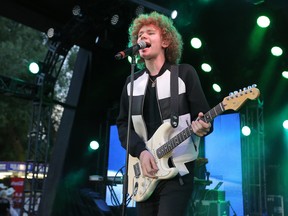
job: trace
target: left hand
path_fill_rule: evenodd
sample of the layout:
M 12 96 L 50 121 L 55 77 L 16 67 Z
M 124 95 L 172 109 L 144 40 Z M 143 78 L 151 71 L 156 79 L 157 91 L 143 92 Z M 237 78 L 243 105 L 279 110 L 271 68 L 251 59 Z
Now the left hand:
M 200 119 L 205 115 L 201 112 L 198 114 L 198 118 L 194 121 L 193 120 L 191 126 L 193 131 L 196 135 L 200 137 L 204 136 L 209 132 L 211 127 L 211 123 L 207 123 Z

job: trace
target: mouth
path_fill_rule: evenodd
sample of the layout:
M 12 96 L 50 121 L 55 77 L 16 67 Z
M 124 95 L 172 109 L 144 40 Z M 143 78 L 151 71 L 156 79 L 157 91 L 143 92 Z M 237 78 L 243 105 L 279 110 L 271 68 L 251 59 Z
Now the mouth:
M 147 45 L 143 50 L 144 51 L 149 50 L 149 49 L 151 46 L 150 42 L 149 44 L 148 42 Z

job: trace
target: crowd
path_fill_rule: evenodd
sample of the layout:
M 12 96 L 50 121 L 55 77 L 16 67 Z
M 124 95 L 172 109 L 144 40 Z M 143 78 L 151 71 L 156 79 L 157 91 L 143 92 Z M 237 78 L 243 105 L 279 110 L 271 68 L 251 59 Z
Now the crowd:
M 0 216 L 17 216 L 19 215 L 15 209 L 14 210 L 13 203 L 13 195 L 15 191 L 13 187 L 8 187 L 2 183 L 0 183 Z

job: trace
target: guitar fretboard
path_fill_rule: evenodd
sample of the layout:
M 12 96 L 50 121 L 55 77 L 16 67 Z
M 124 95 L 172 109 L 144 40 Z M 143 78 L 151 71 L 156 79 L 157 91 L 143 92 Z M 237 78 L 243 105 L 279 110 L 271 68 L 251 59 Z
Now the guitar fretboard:
M 223 106 L 223 103 L 221 102 L 206 113 L 205 113 L 203 118 L 201 119 L 207 123 L 211 122 L 214 118 L 223 113 L 225 110 Z
M 169 153 L 176 147 L 192 135 L 193 133 L 191 126 L 190 124 L 188 127 L 183 130 L 178 134 L 171 139 L 160 147 L 158 148 L 156 152 L 159 159 Z M 215 117 L 223 113 L 225 110 L 223 106 L 223 103 L 221 102 L 206 113 L 204 115 L 202 119 L 204 121 L 208 123 L 212 121 Z

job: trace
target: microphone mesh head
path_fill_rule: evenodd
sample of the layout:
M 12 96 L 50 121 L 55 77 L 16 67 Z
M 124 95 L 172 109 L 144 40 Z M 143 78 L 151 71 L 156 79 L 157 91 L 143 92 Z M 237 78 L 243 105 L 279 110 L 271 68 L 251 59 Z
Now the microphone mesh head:
M 147 46 L 145 41 L 139 41 L 138 45 L 139 45 L 141 49 L 146 48 L 146 46 Z

